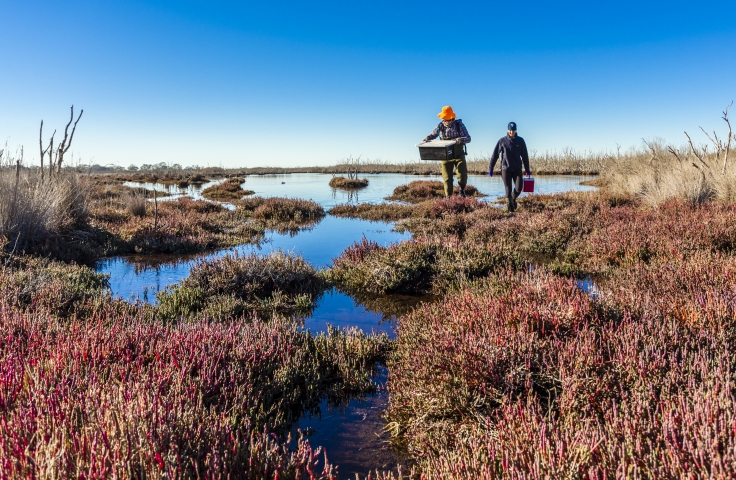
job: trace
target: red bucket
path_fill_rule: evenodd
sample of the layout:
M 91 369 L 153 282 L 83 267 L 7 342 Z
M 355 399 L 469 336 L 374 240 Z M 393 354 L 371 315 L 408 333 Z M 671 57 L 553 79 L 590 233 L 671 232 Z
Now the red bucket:
M 534 191 L 534 179 L 533 177 L 523 178 L 523 192 L 533 193 Z

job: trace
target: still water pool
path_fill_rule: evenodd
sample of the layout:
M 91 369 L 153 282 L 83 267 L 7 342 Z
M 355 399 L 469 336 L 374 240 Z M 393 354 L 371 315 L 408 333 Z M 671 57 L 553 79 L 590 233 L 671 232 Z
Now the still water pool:
M 383 202 L 385 197 L 390 195 L 396 187 L 417 180 L 441 180 L 441 176 L 433 175 L 373 174 L 360 177 L 369 179 L 369 184 L 366 188 L 355 191 L 348 191 L 333 189 L 328 186 L 331 175 L 307 173 L 309 174 L 285 174 L 251 175 L 246 177 L 242 187 L 247 190 L 253 190 L 257 196 L 270 197 L 284 197 L 310 199 L 318 203 L 327 209 L 338 204 L 377 203 Z M 551 176 L 535 177 L 535 193 L 546 194 L 568 191 L 590 191 L 596 188 L 579 184 L 581 182 L 595 178 L 590 176 L 559 175 Z M 174 185 L 128 182 L 124 184 L 131 187 L 140 186 L 169 194 L 160 200 L 176 199 L 182 196 L 189 196 L 195 199 L 202 199 L 201 191 L 209 186 L 222 182 L 224 178 L 201 185 L 191 185 L 183 190 Z M 504 188 L 500 177 L 492 177 L 476 175 L 469 175 L 469 183 L 487 195 L 486 200 L 492 200 L 504 196 Z
M 196 261 L 220 256 L 236 251 L 242 254 L 254 252 L 266 254 L 279 249 L 300 254 L 317 268 L 327 267 L 344 249 L 364 237 L 384 245 L 409 239 L 409 235 L 391 231 L 394 224 L 333 217 L 328 215 L 316 225 L 295 235 L 271 233 L 261 245 L 246 245 L 195 256 L 178 256 L 158 255 L 119 257 L 103 260 L 98 263 L 97 271 L 110 274 L 110 283 L 113 295 L 130 300 L 139 299 L 153 303 L 157 292 L 184 279 Z M 243 184 L 243 188 L 255 191 L 257 195 L 310 199 L 328 209 L 338 204 L 351 203 L 380 203 L 398 186 L 415 180 L 434 179 L 439 177 L 391 174 L 368 175 L 369 186 L 359 191 L 351 192 L 329 188 L 328 183 L 331 176 L 319 174 L 249 175 Z M 548 176 L 536 178 L 536 193 L 554 193 L 573 190 L 587 191 L 595 188 L 579 184 L 594 177 L 578 176 Z M 500 178 L 482 176 L 470 176 L 469 183 L 474 185 L 492 201 L 504 194 Z M 169 199 L 185 195 L 201 199 L 201 190 L 212 183 L 183 189 L 157 184 L 127 184 L 133 186 L 141 186 L 167 192 Z M 339 301 L 333 300 L 321 302 L 313 317 L 325 318 L 326 313 Z M 339 326 L 366 324 L 360 320 L 353 323 L 344 315 Z M 357 304 L 354 309 L 358 316 L 367 314 Z
M 134 256 L 105 259 L 98 263 L 97 271 L 110 274 L 110 284 L 113 295 L 133 301 L 137 299 L 153 303 L 157 292 L 184 279 L 195 262 L 235 252 L 246 254 L 253 252 L 265 254 L 278 249 L 298 253 L 317 268 L 326 267 L 347 247 L 363 238 L 385 245 L 406 240 L 411 236 L 392 231 L 393 224 L 332 217 L 328 215 L 313 227 L 295 235 L 271 233 L 261 245 L 247 245 L 194 256 Z M 386 446 L 386 435 L 382 430 L 384 423 L 380 416 L 388 401 L 388 396 L 384 390 L 364 400 L 352 400 L 345 408 L 333 410 L 324 405 L 320 417 L 302 419 L 294 428 L 313 433 L 309 440 L 312 444 L 326 447 L 330 462 L 341 466 L 340 473 L 343 478 L 352 477 L 356 473 L 364 474 L 370 470 L 392 468 L 398 461 Z M 353 192 L 331 189 L 328 185 L 331 176 L 318 174 L 248 175 L 242 188 L 255 191 L 257 195 L 310 199 L 328 209 L 338 204 L 380 203 L 398 186 L 416 180 L 436 179 L 440 177 L 391 174 L 368 175 L 369 187 Z M 405 297 L 392 298 L 390 307 L 376 306 L 374 302 L 361 302 L 333 289 L 322 296 L 311 316 L 303 320 L 304 326 L 314 332 L 326 330 L 328 324 L 340 327 L 356 326 L 366 332 L 381 331 L 393 336 L 394 313 L 408 310 L 418 300 Z M 548 176 L 536 178 L 535 187 L 536 193 L 550 194 L 574 190 L 586 191 L 595 189 L 579 183 L 594 178 L 581 176 Z M 505 194 L 500 178 L 483 176 L 470 176 L 469 183 L 486 195 L 485 200 L 493 201 Z M 164 200 L 187 196 L 201 198 L 201 190 L 214 183 L 180 189 L 175 186 L 127 183 L 131 186 L 140 186 L 168 193 Z

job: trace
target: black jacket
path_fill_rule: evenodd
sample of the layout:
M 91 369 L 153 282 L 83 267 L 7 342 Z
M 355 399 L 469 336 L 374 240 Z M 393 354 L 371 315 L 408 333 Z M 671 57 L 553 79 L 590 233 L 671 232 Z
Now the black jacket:
M 501 158 L 501 170 L 516 171 L 522 171 L 522 161 L 524 170 L 529 171 L 529 160 L 527 148 L 525 142 L 522 137 L 517 136 L 513 139 L 506 135 L 497 142 L 491 157 L 489 167 L 489 172 L 493 170 L 500 155 Z

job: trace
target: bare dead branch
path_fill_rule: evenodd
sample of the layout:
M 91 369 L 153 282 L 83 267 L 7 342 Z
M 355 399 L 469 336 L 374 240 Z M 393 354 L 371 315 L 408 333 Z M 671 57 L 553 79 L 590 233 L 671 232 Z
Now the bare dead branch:
M 66 144 L 68 137 L 68 129 L 73 121 L 74 117 L 73 116 L 73 104 L 71 107 L 71 112 L 70 119 L 65 128 L 64 135 L 64 137 L 62 141 L 59 146 L 60 149 L 63 150 Z
M 728 127 L 728 134 L 725 147 L 724 162 L 723 160 L 722 174 L 725 174 L 726 171 L 730 147 L 733 135 L 731 126 L 730 121 L 728 118 L 728 114 L 733 104 L 733 100 L 730 105 L 726 109 L 723 113 L 723 119 L 726 123 Z
M 80 112 L 78 117 L 74 124 L 71 135 L 69 140 L 69 144 L 68 145 L 64 151 L 64 154 L 70 148 L 73 140 L 73 137 L 75 133 L 77 124 L 81 118 L 81 117 L 83 113 L 83 108 Z
M 707 167 L 708 166 L 703 159 L 701 154 L 699 154 L 697 150 L 696 150 L 688 133 L 685 131 L 684 133 L 686 136 L 688 140 L 691 150 L 696 157 L 703 165 Z
M 655 148 L 648 142 L 643 138 L 641 139 L 651 152 L 652 154 L 651 158 L 649 160 L 649 165 L 652 166 L 655 159 L 656 159 L 657 155 Z
M 47 147 L 49 159 L 49 177 L 50 179 L 53 173 L 53 163 L 52 158 L 53 158 L 52 154 L 53 150 L 54 137 L 56 132 L 56 130 L 55 130 L 50 139 L 49 146 Z
M 675 157 L 681 165 L 682 164 L 682 160 L 676 151 L 671 145 L 670 147 L 669 145 L 668 150 L 671 154 L 675 156 Z
M 57 173 L 59 173 L 61 169 L 63 161 L 64 156 L 71 146 L 71 145 L 78 121 L 80 120 L 83 113 L 82 109 L 77 119 L 74 123 L 73 129 L 70 137 L 68 137 L 68 129 L 71 125 L 74 120 L 73 111 L 73 106 L 72 104 L 70 119 L 68 123 L 65 128 L 64 138 L 58 148 L 57 153 Z M 67 145 L 67 138 L 69 138 L 69 142 Z
M 715 139 L 711 138 L 709 134 L 701 127 L 699 127 L 710 141 L 713 143 L 716 149 L 716 153 L 719 153 L 721 149 L 720 143 L 718 140 L 717 136 L 714 130 L 713 134 L 714 132 Z
M 40 154 L 41 172 L 41 180 L 43 183 L 44 175 L 43 161 L 44 157 L 44 151 L 42 143 L 43 120 L 41 120 L 40 128 L 39 133 L 39 150 Z

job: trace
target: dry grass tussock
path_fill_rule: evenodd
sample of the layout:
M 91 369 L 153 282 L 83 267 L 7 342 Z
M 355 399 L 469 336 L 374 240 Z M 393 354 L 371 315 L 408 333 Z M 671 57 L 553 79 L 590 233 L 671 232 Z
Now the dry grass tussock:
M 326 285 L 312 266 L 301 257 L 280 250 L 265 256 L 253 254 L 240 256 L 236 253 L 213 260 L 202 261 L 194 266 L 189 277 L 180 283 L 158 294 L 160 319 L 171 319 L 200 315 L 204 310 L 213 318 L 236 318 L 244 312 L 256 312 L 267 318 L 270 313 L 308 313 L 313 307 L 318 297 L 324 292 Z
M 146 215 L 147 205 L 147 201 L 145 193 L 142 193 L 138 191 L 132 191 L 124 196 L 123 201 L 127 207 L 128 212 L 133 216 L 138 217 L 143 217 Z
M 244 190 L 241 185 L 246 180 L 237 177 L 229 179 L 224 182 L 217 184 L 207 188 L 202 191 L 202 196 L 211 200 L 227 201 L 232 200 L 238 200 L 247 195 L 252 195 L 256 192 L 249 190 Z
M 359 179 L 355 178 L 355 179 L 339 176 L 332 178 L 329 183 L 329 186 L 333 188 L 350 189 L 359 189 L 367 187 L 369 182 L 367 178 Z
M 530 152 L 530 169 L 536 175 L 597 175 L 606 170 L 615 160 L 615 156 L 608 151 L 595 152 L 591 151 L 577 152 L 571 148 L 566 148 L 559 152 L 545 152 L 541 154 Z M 482 155 L 468 161 L 468 173 L 483 174 L 487 173 L 490 160 L 490 155 Z M 500 173 L 500 161 L 498 161 L 493 172 Z
M 399 186 L 394 189 L 393 194 L 385 198 L 386 200 L 397 201 L 401 201 L 411 203 L 418 203 L 434 199 L 440 199 L 445 198 L 443 182 L 439 181 L 421 181 L 413 181 L 408 184 Z M 486 196 L 479 192 L 474 186 L 468 184 L 465 188 L 466 195 L 469 197 L 479 197 Z M 460 188 L 455 184 L 454 191 L 455 196 L 460 194 Z
M 13 248 L 24 248 L 37 239 L 50 236 L 74 229 L 86 223 L 88 213 L 87 190 L 85 185 L 76 174 L 63 172 L 43 181 L 38 173 L 21 167 L 5 167 L 0 170 L 0 237 L 5 237 Z
M 696 157 L 689 148 L 666 146 L 658 142 L 646 143 L 647 150 L 639 150 L 618 160 L 604 175 L 607 185 L 614 191 L 640 196 L 646 203 L 657 205 L 671 199 L 681 199 L 693 204 L 713 199 L 732 200 L 736 199 L 736 168 L 729 164 L 724 172 L 722 168 L 722 158 L 713 152 L 709 152 L 704 148 L 699 149 L 700 158 Z
M 712 144 L 695 146 L 687 133 L 688 145 L 680 147 L 666 145 L 660 141 L 644 142 L 643 148 L 631 150 L 628 154 L 617 157 L 602 174 L 612 191 L 640 196 L 646 203 L 657 205 L 672 199 L 679 199 L 694 204 L 709 200 L 718 199 L 730 201 L 736 199 L 736 167 L 729 157 L 732 144 L 736 141 L 736 136 L 732 132 L 727 110 L 722 114 L 728 128 L 725 139 L 720 139 L 715 131 L 711 134 L 703 131 Z

